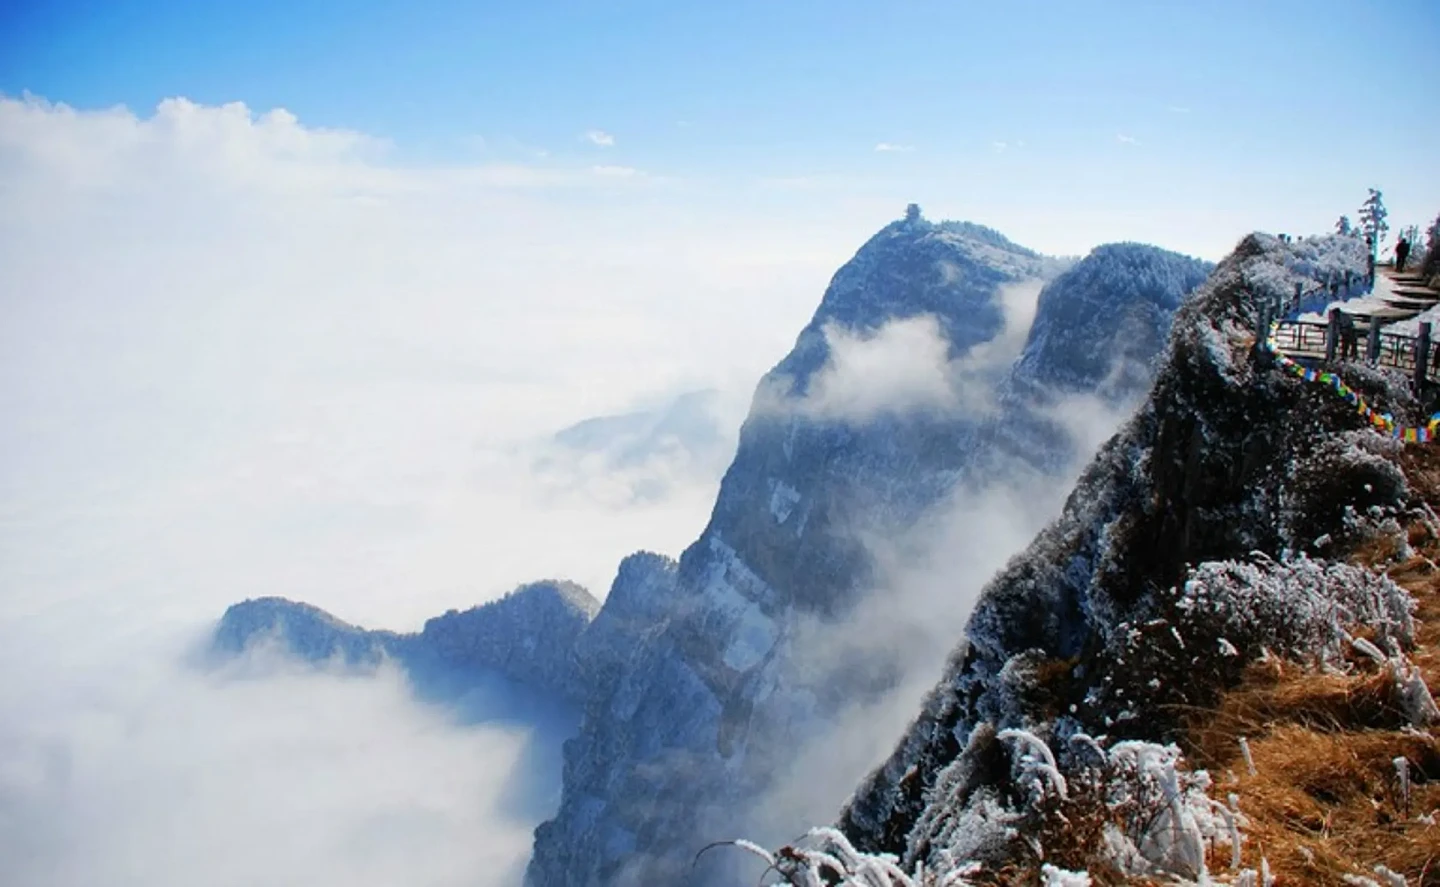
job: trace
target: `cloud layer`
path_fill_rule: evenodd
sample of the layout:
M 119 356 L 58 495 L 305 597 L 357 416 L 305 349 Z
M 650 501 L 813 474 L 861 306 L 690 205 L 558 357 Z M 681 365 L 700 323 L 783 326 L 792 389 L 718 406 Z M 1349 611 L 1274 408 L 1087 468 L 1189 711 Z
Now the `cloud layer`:
M 998 293 L 1004 324 L 998 336 L 952 358 L 951 345 L 935 316 L 927 314 L 893 320 L 872 331 L 853 331 L 831 323 L 822 328 L 828 352 L 827 362 L 813 375 L 803 396 L 795 396 L 785 389 L 791 382 L 783 380 L 761 400 L 758 408 L 781 413 L 793 412 L 815 419 L 862 425 L 880 416 L 901 416 L 912 413 L 988 412 L 992 407 L 989 396 L 997 375 L 1005 371 L 1021 351 L 1031 323 L 1042 281 L 1030 280 L 1000 286 Z M 940 273 L 959 273 L 943 264 Z
M 282 662 L 250 663 L 247 675 L 199 671 L 186 657 L 230 601 L 271 593 L 308 600 L 369 627 L 415 629 L 427 615 L 481 603 L 528 579 L 572 577 L 602 596 L 620 558 L 641 547 L 676 553 L 702 529 L 719 477 L 711 462 L 667 473 L 663 495 L 622 498 L 604 492 L 632 481 L 605 463 L 586 467 L 585 483 L 560 484 L 533 470 L 538 442 L 587 417 L 630 412 L 700 387 L 744 393 L 787 347 L 849 243 L 778 237 L 785 227 L 701 216 L 665 183 L 626 168 L 503 163 L 415 168 L 395 159 L 396 147 L 360 133 L 307 127 L 289 113 L 168 100 L 147 116 L 0 97 L 0 703 L 0 881 L 9 884 L 509 884 L 529 847 L 529 831 L 556 801 L 541 777 L 558 767 L 558 732 L 484 718 L 505 700 L 483 700 L 471 722 L 413 699 L 397 673 L 370 678 L 293 671 Z

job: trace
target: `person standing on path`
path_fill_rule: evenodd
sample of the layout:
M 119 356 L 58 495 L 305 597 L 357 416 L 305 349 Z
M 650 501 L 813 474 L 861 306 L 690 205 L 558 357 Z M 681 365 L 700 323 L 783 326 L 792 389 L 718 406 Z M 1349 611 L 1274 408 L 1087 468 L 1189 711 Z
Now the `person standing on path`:
M 1358 359 L 1358 332 L 1353 317 L 1347 312 L 1340 310 L 1337 317 L 1338 329 L 1341 349 L 1340 360 L 1353 360 Z
M 1401 237 L 1397 243 L 1395 250 L 1396 261 L 1395 266 L 1396 272 L 1403 272 L 1410 250 L 1410 243 L 1405 237 Z

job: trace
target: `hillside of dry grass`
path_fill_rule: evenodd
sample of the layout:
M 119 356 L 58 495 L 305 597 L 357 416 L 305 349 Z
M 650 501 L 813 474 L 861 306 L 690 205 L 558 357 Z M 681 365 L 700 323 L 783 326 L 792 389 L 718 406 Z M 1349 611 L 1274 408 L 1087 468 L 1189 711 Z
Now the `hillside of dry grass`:
M 1374 877 L 1380 864 L 1422 887 L 1440 887 L 1440 731 L 1410 727 L 1389 666 L 1352 651 L 1349 674 L 1273 659 L 1252 664 L 1240 686 L 1224 694 L 1217 707 L 1188 714 L 1181 740 L 1191 767 L 1210 769 L 1218 797 L 1233 793 L 1246 820 L 1241 864 L 1258 870 L 1263 856 L 1279 885 L 1346 885 L 1346 876 Z M 1404 557 L 1393 541 L 1379 541 L 1360 550 L 1354 560 L 1385 573 L 1417 600 L 1415 649 L 1408 655 L 1433 693 L 1440 686 L 1440 540 L 1433 519 L 1416 519 L 1407 527 L 1411 551 Z M 1434 511 L 1440 511 L 1440 443 L 1408 447 L 1400 460 L 1412 489 Z M 1211 851 L 1210 870 L 1220 874 L 1230 869 L 1230 848 Z M 1409 784 L 1402 787 L 1397 759 L 1404 758 Z M 1244 760 L 1240 738 L 1247 741 L 1254 770 Z M 1355 637 L 1367 637 L 1366 625 L 1350 626 Z

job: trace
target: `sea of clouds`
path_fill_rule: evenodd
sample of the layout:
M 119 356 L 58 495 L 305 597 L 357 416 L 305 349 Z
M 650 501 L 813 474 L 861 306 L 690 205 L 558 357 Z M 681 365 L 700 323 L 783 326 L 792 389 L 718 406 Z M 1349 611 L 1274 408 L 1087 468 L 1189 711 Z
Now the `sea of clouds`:
M 152 112 L 77 110 L 29 97 L 0 99 L 0 691 L 0 881 L 8 885 L 496 884 L 516 881 L 535 827 L 557 802 L 558 743 L 573 725 L 573 712 L 534 711 L 518 718 L 514 687 L 481 688 L 463 711 L 417 700 L 398 670 L 364 676 L 298 667 L 268 650 L 218 668 L 196 654 L 226 604 L 251 596 L 280 595 L 312 602 L 368 627 L 414 630 L 429 615 L 486 601 L 527 580 L 577 579 L 602 598 L 620 558 L 639 547 L 677 555 L 702 529 L 753 384 L 788 348 L 856 234 L 697 213 L 679 186 L 636 170 L 478 161 L 453 167 L 407 167 L 381 139 L 302 125 L 292 114 L 169 100 Z M 679 394 L 705 389 L 705 410 L 641 435 L 556 440 L 555 432 L 592 417 L 661 415 Z

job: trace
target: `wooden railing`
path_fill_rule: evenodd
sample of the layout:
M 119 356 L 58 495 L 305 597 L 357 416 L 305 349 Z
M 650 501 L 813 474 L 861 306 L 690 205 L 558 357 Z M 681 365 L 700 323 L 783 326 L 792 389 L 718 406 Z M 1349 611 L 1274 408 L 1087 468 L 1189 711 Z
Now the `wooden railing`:
M 1403 371 L 1411 375 L 1417 386 L 1440 378 L 1440 368 L 1433 366 L 1436 355 L 1431 354 L 1430 323 L 1421 322 L 1419 335 L 1380 332 L 1378 325 L 1373 326 L 1363 346 L 1357 347 L 1356 359 L 1372 366 L 1381 366 Z M 1277 350 L 1293 359 L 1335 363 L 1346 359 L 1337 324 L 1308 321 L 1283 320 L 1273 324 L 1272 335 Z
M 1339 309 L 1329 311 L 1328 322 L 1302 321 L 1297 318 L 1307 308 L 1324 310 L 1325 304 L 1350 297 L 1359 286 L 1368 289 L 1372 282 L 1368 277 L 1347 275 L 1307 287 L 1297 283 L 1294 292 L 1279 300 L 1259 304 L 1258 330 L 1274 339 L 1276 349 L 1293 359 L 1322 361 L 1331 364 L 1346 357 L 1340 335 Z M 1416 389 L 1440 377 L 1440 368 L 1431 365 L 1440 355 L 1432 355 L 1431 324 L 1422 321 L 1418 335 L 1382 332 L 1379 324 L 1371 321 L 1364 345 L 1356 350 L 1363 350 L 1363 357 L 1356 356 L 1368 365 L 1393 368 L 1410 374 Z
M 1365 276 L 1346 272 L 1342 275 L 1335 275 L 1323 282 L 1315 281 L 1308 287 L 1301 283 L 1296 283 L 1293 293 L 1289 294 L 1272 307 L 1271 319 L 1281 319 L 1300 314 L 1309 302 L 1311 307 L 1322 310 L 1328 302 L 1351 298 L 1359 291 L 1369 292 L 1374 280 Z
M 1292 357 L 1307 355 L 1323 357 L 1326 351 L 1328 332 L 1328 324 L 1316 322 L 1286 321 L 1277 322 L 1273 334 L 1278 350 Z

